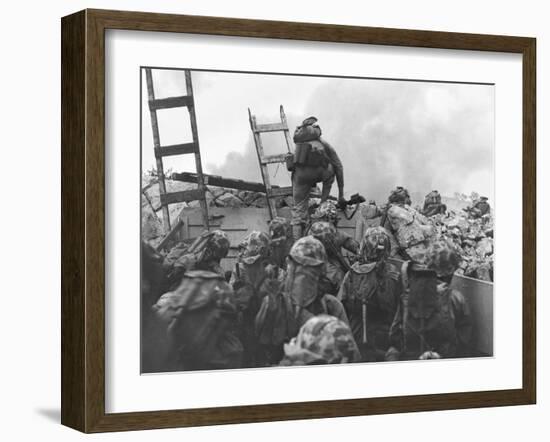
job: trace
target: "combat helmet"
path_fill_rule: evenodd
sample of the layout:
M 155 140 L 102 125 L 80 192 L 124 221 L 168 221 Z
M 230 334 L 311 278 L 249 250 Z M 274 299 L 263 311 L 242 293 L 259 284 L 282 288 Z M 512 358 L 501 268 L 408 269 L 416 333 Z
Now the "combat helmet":
M 305 236 L 296 241 L 290 250 L 289 255 L 292 260 L 301 265 L 310 266 L 320 266 L 325 264 L 327 260 L 327 256 L 325 248 L 321 242 L 312 236 Z
M 213 259 L 218 261 L 226 257 L 229 251 L 230 243 L 226 233 L 220 230 L 215 230 L 211 231 L 204 231 L 191 245 L 188 250 L 188 252 L 199 254 L 202 256 L 199 260 L 208 260 Z
M 303 120 L 302 125 L 305 126 L 312 125 L 318 122 L 318 120 L 315 116 L 311 116 Z
M 426 264 L 429 269 L 435 271 L 439 278 L 451 277 L 458 268 L 461 262 L 461 257 L 451 242 L 447 240 L 438 240 L 433 242 L 432 242 L 428 248 L 426 256 L 427 256 Z
M 253 264 L 260 259 L 266 259 L 269 255 L 269 250 L 270 240 L 268 235 L 264 232 L 256 231 L 252 231 L 239 246 L 240 250 L 239 257 L 242 262 L 249 265 Z
M 408 190 L 401 186 L 397 186 L 396 189 L 392 190 L 388 199 L 389 204 L 390 203 L 401 204 L 405 204 L 410 205 L 411 201 L 410 196 Z
M 348 325 L 335 317 L 327 315 L 319 315 L 311 318 L 302 326 L 297 336 L 284 346 L 285 357 L 280 365 L 303 365 L 334 364 L 354 362 L 358 351 L 351 331 Z
M 325 247 L 325 249 L 331 245 L 335 245 L 336 235 L 336 229 L 332 223 L 324 221 L 318 221 L 313 223 L 310 229 L 309 234 L 320 241 Z
M 391 245 L 389 236 L 387 232 L 383 227 L 378 226 L 366 229 L 365 233 L 360 245 L 359 255 L 364 261 L 369 262 L 380 261 L 380 260 L 388 257 L 390 253 Z
M 336 224 L 339 219 L 336 204 L 332 201 L 328 200 L 323 202 L 312 215 L 311 218 L 317 221 L 326 221 L 331 223 Z
M 292 238 L 292 227 L 289 220 L 283 217 L 274 217 L 269 223 L 269 232 L 272 240 L 280 238 Z

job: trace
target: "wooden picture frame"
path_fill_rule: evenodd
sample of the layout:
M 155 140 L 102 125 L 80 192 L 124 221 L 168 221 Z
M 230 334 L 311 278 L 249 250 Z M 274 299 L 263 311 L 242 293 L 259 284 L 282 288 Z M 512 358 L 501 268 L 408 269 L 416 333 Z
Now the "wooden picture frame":
M 62 341 L 62 424 L 86 432 L 96 432 L 333 417 L 526 404 L 534 404 L 536 399 L 536 172 L 536 42 L 534 38 L 317 24 L 98 10 L 86 10 L 62 18 Z M 515 53 L 522 55 L 523 75 L 523 384 L 519 389 L 307 402 L 197 409 L 106 414 L 105 409 L 105 94 L 105 29 L 117 29 L 317 41 Z

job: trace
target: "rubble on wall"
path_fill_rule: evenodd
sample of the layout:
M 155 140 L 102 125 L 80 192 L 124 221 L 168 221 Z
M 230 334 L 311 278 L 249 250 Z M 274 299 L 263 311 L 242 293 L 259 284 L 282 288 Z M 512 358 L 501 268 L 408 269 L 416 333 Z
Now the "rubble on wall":
M 163 211 L 161 210 L 158 179 L 148 175 L 142 178 L 142 237 L 154 246 L 161 240 L 163 231 L 162 224 Z M 209 207 L 244 208 L 267 208 L 267 200 L 264 193 L 208 186 L 206 194 L 206 199 Z M 196 189 L 197 184 L 165 179 L 167 193 Z M 170 221 L 175 220 L 182 210 L 187 207 L 192 208 L 200 207 L 200 201 L 192 201 L 188 203 L 178 203 L 169 205 Z M 274 202 L 278 208 L 292 205 L 292 197 L 277 197 Z
M 463 260 L 460 268 L 457 273 L 470 277 L 482 280 L 493 281 L 493 255 L 494 251 L 493 228 L 493 220 L 491 215 L 486 215 L 481 218 L 471 218 L 465 213 L 451 211 L 444 215 L 436 215 L 430 218 L 430 221 L 434 227 L 436 233 L 436 237 L 449 240 L 453 242 L 459 251 Z
M 493 220 L 491 214 L 477 219 L 470 218 L 467 213 L 457 210 L 451 210 L 444 214 L 435 215 L 427 219 L 426 223 L 432 224 L 434 232 L 434 238 L 444 238 L 452 241 L 456 246 L 463 259 L 461 266 L 457 273 L 482 280 L 493 281 L 493 255 L 494 251 L 493 236 Z M 142 179 L 142 238 L 155 247 L 162 239 L 163 233 L 158 182 L 154 176 Z M 267 201 L 264 193 L 238 190 L 209 186 L 206 197 L 209 207 L 246 208 L 267 208 Z M 197 184 L 171 180 L 165 180 L 167 192 L 174 192 L 195 189 Z M 173 222 L 185 207 L 196 208 L 200 207 L 199 201 L 193 201 L 189 203 L 177 203 L 169 206 L 170 218 Z M 292 205 L 292 197 L 278 197 L 275 202 L 278 208 Z M 379 223 L 380 211 L 366 217 L 362 206 L 361 211 L 367 222 Z

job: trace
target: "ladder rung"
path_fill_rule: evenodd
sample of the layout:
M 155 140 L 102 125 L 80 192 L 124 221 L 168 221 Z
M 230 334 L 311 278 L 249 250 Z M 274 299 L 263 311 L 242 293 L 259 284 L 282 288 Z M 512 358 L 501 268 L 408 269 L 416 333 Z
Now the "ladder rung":
M 291 196 L 293 195 L 292 186 L 287 186 L 289 187 L 272 188 L 270 192 L 269 193 L 268 197 L 272 197 Z
M 286 160 L 286 155 L 288 154 L 279 154 L 277 155 L 273 155 L 265 156 L 261 159 L 261 163 L 263 164 L 280 163 L 284 163 Z
M 193 97 L 188 95 L 184 95 L 186 96 L 170 97 L 161 99 L 149 100 L 149 106 L 150 110 L 169 109 L 171 108 L 186 107 L 193 105 Z
M 196 152 L 196 143 L 182 143 L 184 144 L 171 145 L 167 146 L 163 146 L 154 149 L 156 158 L 169 156 L 176 155 L 180 155 L 194 153 Z
M 267 132 L 272 132 L 288 130 L 286 124 L 282 123 L 273 123 L 271 124 L 257 124 L 254 131 L 258 133 Z
M 164 194 L 160 194 L 161 205 L 167 205 L 182 202 L 188 202 L 203 199 L 204 197 L 204 191 L 197 189 L 188 190 L 175 192 Z

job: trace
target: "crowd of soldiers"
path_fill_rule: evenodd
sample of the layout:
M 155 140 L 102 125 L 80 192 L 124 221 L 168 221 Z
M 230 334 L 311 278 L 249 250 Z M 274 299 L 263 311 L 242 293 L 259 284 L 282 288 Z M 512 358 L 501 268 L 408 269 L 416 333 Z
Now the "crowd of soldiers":
M 455 244 L 447 238 L 433 235 L 433 227 L 420 221 L 444 212 L 441 202 L 431 195 L 421 212 L 413 209 L 407 189 L 399 187 L 391 192 L 388 202 L 382 211 L 372 202 L 363 207 L 382 215 L 378 225 L 366 226 L 360 242 L 336 228 L 341 211 L 331 200 L 325 200 L 308 214 L 308 221 L 297 231 L 295 224 L 285 218 L 277 217 L 270 221 L 266 232 L 252 231 L 238 247 L 238 261 L 231 271 L 224 271 L 220 262 L 228 255 L 230 244 L 227 235 L 221 230 L 206 231 L 189 246 L 182 241 L 165 254 L 158 253 L 144 242 L 142 249 L 142 372 L 194 370 L 427 359 L 472 356 L 471 340 L 472 320 L 468 304 L 462 293 L 450 286 L 453 275 L 460 265 L 461 257 Z M 483 207 L 472 207 L 471 217 L 482 216 Z M 400 258 L 404 264 L 397 267 L 393 258 Z

